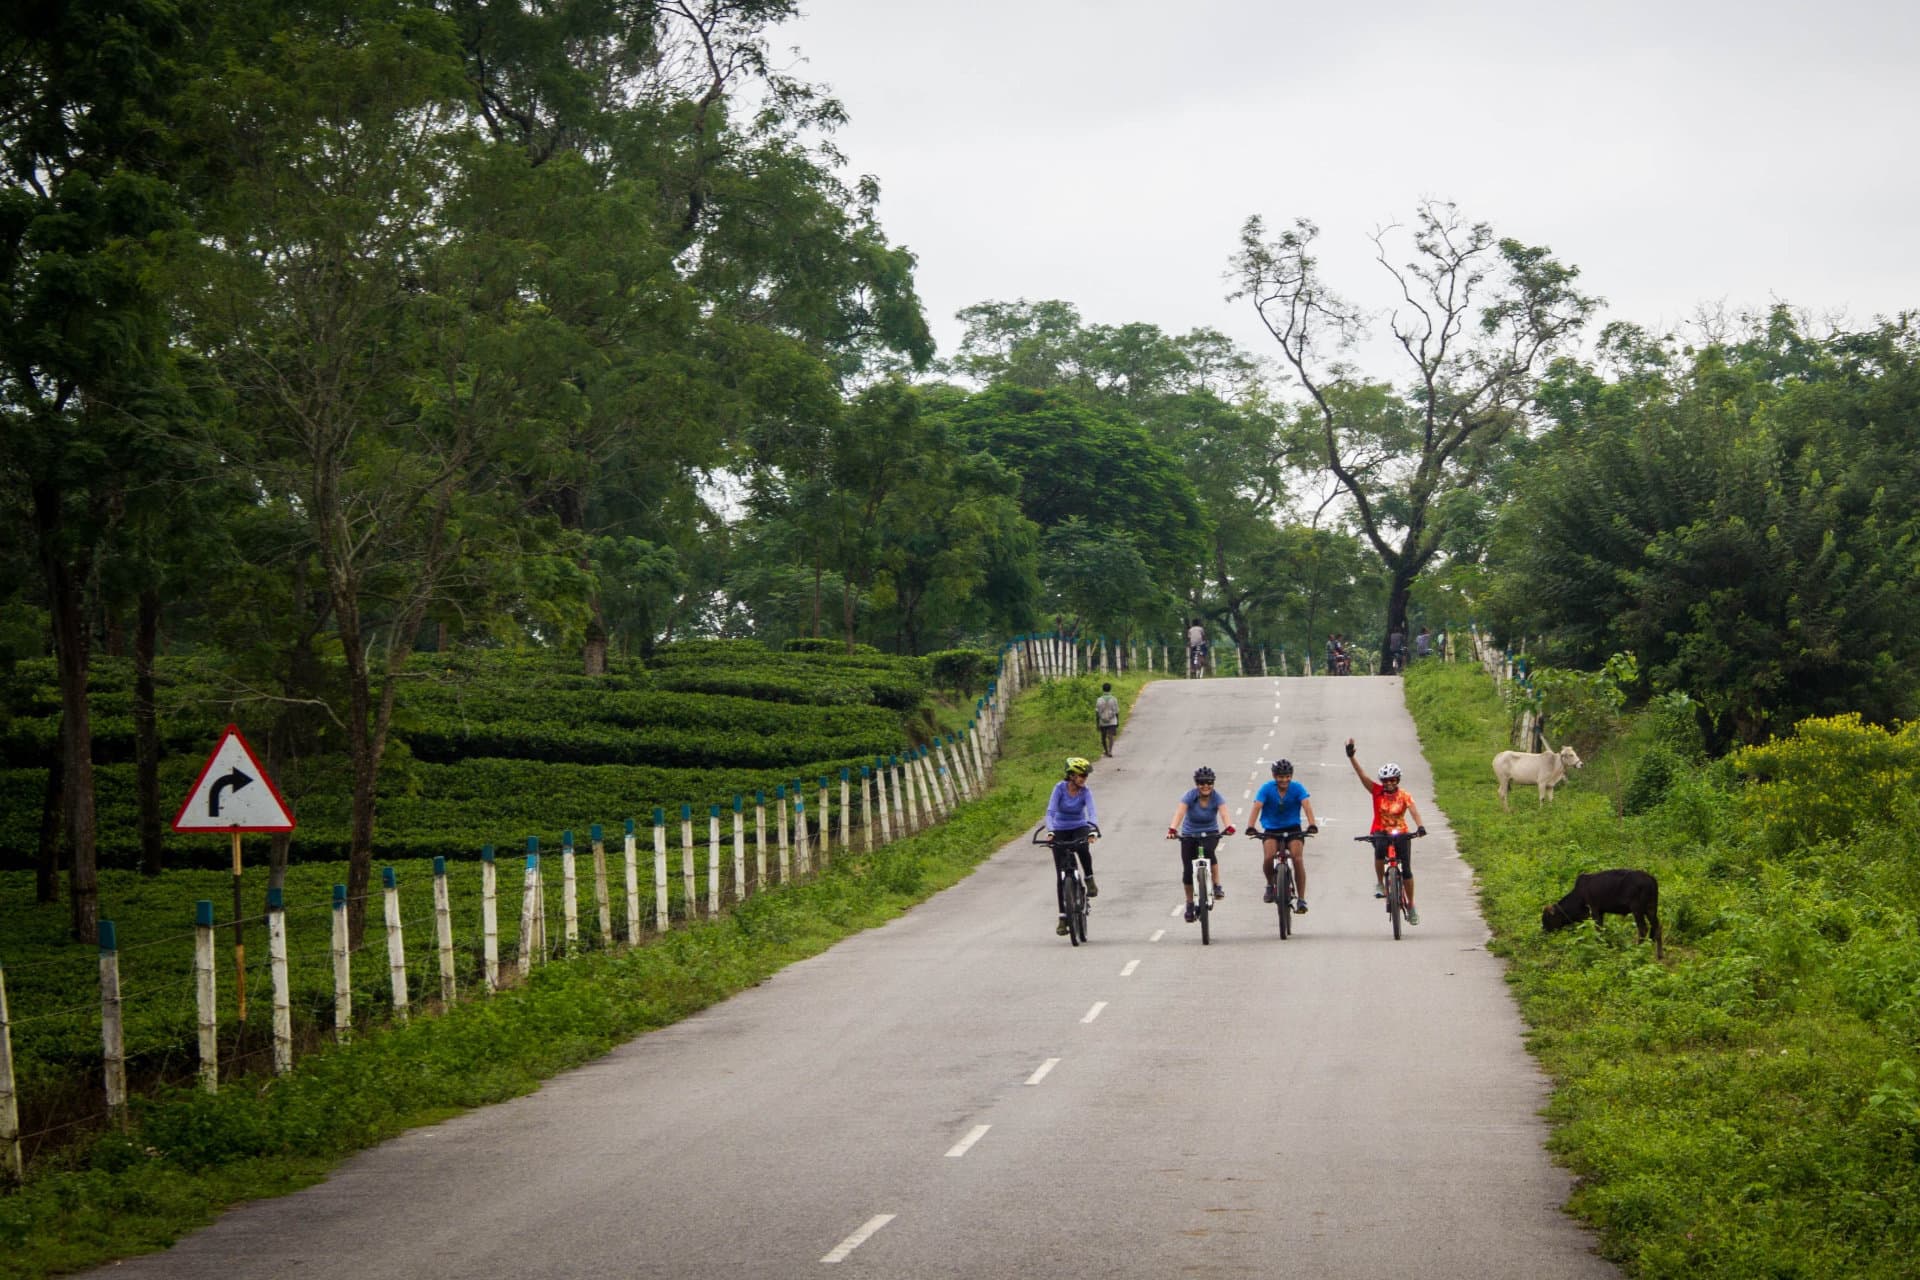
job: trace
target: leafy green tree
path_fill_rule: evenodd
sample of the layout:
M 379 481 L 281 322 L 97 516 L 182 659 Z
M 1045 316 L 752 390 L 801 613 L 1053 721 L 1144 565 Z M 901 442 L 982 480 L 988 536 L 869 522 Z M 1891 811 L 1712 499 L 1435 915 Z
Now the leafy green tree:
M 1247 220 L 1231 267 L 1239 283 L 1233 297 L 1250 301 L 1312 404 L 1325 464 L 1353 505 L 1354 519 L 1387 570 L 1389 586 L 1382 638 L 1397 630 L 1405 634 L 1412 584 L 1440 555 L 1460 506 L 1469 506 L 1511 435 L 1524 431 L 1539 369 L 1575 336 L 1597 303 L 1574 288 L 1578 270 L 1555 261 L 1547 249 L 1496 236 L 1486 223 L 1467 223 L 1451 204 L 1425 203 L 1414 214 L 1410 260 L 1396 262 L 1391 228 L 1375 234 L 1376 259 L 1392 280 L 1400 300 L 1388 322 L 1394 342 L 1412 369 L 1405 396 L 1359 379 L 1344 354 L 1363 331 L 1363 312 L 1328 289 L 1312 249 L 1320 230 L 1304 218 L 1271 240 L 1260 217 Z
M 183 226 L 176 141 L 165 121 L 192 46 L 187 10 L 149 0 L 110 4 L 82 0 L 68 5 L 11 5 L 0 19 L 0 155 L 5 184 L 0 193 L 0 478 L 7 517 L 36 549 L 62 691 L 63 825 L 70 854 L 71 927 L 75 938 L 91 942 L 97 931 L 96 841 L 88 669 L 92 644 L 89 591 L 99 580 L 103 544 L 123 521 L 137 476 L 152 494 L 174 470 L 164 428 L 181 409 L 167 325 L 169 262 Z
M 1563 419 L 1532 466 L 1499 532 L 1500 604 L 1506 626 L 1545 636 L 1566 662 L 1595 665 L 1613 648 L 1633 651 L 1653 690 L 1685 691 L 1700 710 L 1710 746 L 1757 742 L 1807 716 L 1857 711 L 1884 723 L 1920 712 L 1913 672 L 1920 655 L 1920 514 L 1909 498 L 1920 475 L 1913 423 L 1920 418 L 1920 344 L 1911 319 L 1823 342 L 1808 341 L 1782 308 L 1744 339 L 1692 352 L 1651 352 L 1643 334 L 1618 334 L 1633 356 L 1613 380 L 1572 365 L 1561 371 L 1552 400 Z

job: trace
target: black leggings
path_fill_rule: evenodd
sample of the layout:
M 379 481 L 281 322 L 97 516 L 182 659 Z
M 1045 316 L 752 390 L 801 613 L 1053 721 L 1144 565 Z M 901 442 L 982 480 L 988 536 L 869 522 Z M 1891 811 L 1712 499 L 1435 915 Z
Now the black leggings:
M 1193 861 L 1203 847 L 1208 859 L 1215 859 L 1215 851 L 1222 834 L 1217 832 L 1201 836 L 1180 836 L 1180 850 L 1182 862 L 1182 883 L 1189 886 L 1193 885 Z

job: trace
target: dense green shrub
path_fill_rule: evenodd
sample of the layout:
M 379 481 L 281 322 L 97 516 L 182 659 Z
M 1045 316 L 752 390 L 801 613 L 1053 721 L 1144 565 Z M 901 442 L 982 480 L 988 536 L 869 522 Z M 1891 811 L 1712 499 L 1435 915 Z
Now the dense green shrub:
M 843 640 L 817 637 L 797 637 L 786 640 L 783 647 L 786 652 L 824 654 L 847 654 L 849 649 Z M 856 643 L 851 650 L 852 654 L 876 654 L 880 651 L 870 644 Z
M 933 653 L 926 657 L 931 682 L 937 688 L 971 696 L 982 694 L 998 670 L 999 656 L 988 651 L 969 649 L 952 649 Z
M 1677 754 L 1663 746 L 1656 745 L 1642 754 L 1636 763 L 1623 798 L 1623 812 L 1630 817 L 1647 812 L 1660 804 L 1665 798 L 1674 776 L 1688 766 Z

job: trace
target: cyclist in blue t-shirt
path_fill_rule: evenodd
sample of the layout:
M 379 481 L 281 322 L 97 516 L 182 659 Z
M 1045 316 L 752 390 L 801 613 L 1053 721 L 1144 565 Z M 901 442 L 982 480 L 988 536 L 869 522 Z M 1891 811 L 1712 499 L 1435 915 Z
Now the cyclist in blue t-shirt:
M 1093 794 L 1086 785 L 1091 766 L 1087 758 L 1075 756 L 1066 759 L 1064 779 L 1053 788 L 1046 810 L 1045 825 L 1054 834 L 1051 842 L 1058 872 L 1070 876 L 1076 853 L 1083 871 L 1088 898 L 1097 896 L 1098 891 L 1092 874 L 1091 841 L 1097 838 L 1092 830 L 1098 823 Z M 1060 900 L 1060 913 L 1056 932 L 1064 937 L 1069 931 L 1064 893 Z
M 1248 816 L 1248 826 L 1263 833 L 1263 870 L 1268 883 L 1263 902 L 1276 902 L 1276 855 L 1284 842 L 1293 866 L 1297 897 L 1291 908 L 1297 914 L 1305 914 L 1308 909 L 1305 895 L 1306 881 L 1303 856 L 1304 844 L 1301 821 L 1304 810 L 1306 833 L 1317 833 L 1317 823 L 1307 789 L 1292 777 L 1293 765 L 1285 758 L 1274 761 L 1271 767 L 1272 780 L 1262 785 L 1254 796 L 1254 806 Z
M 1216 849 L 1222 835 L 1233 835 L 1235 828 L 1222 822 L 1225 799 L 1215 789 L 1216 776 L 1212 769 L 1202 765 L 1193 775 L 1194 787 L 1183 795 L 1170 821 L 1167 838 L 1179 838 L 1183 871 L 1182 878 L 1186 896 L 1185 920 L 1192 922 L 1197 918 L 1193 887 L 1193 861 L 1203 847 L 1212 864 L 1213 893 L 1216 898 L 1225 897 L 1220 882 L 1220 869 Z

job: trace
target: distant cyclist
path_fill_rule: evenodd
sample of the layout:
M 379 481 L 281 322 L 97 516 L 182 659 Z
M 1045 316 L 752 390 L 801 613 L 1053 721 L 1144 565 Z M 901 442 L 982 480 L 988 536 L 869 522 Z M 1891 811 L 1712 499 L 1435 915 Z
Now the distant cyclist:
M 1204 673 L 1208 647 L 1207 634 L 1200 619 L 1195 618 L 1186 633 L 1190 673 L 1197 671 Z
M 1094 797 L 1086 783 L 1091 766 L 1087 759 L 1076 756 L 1065 759 L 1065 778 L 1055 786 L 1048 802 L 1045 819 L 1046 826 L 1053 834 L 1052 845 L 1058 877 L 1070 874 L 1076 852 L 1085 877 L 1088 897 L 1098 896 L 1092 871 L 1089 828 L 1097 824 Z M 1069 931 L 1063 895 L 1056 933 L 1065 936 Z
M 1119 722 L 1120 709 L 1118 700 L 1112 693 L 1112 686 L 1110 682 L 1102 684 L 1102 694 L 1095 702 L 1096 720 L 1102 743 L 1103 755 L 1111 756 Z
M 1413 798 L 1401 789 L 1401 772 L 1398 765 L 1390 762 L 1378 769 L 1378 780 L 1370 779 L 1355 755 L 1355 741 L 1349 737 L 1345 745 L 1346 753 L 1356 774 L 1373 797 L 1374 816 L 1370 832 L 1378 834 L 1393 834 L 1393 846 L 1398 852 L 1405 888 L 1407 924 L 1416 925 L 1420 922 L 1414 906 L 1414 880 L 1411 860 L 1413 835 L 1425 836 L 1426 832 Z M 1385 898 L 1385 854 L 1383 845 L 1375 843 L 1376 898 Z
M 1246 825 L 1263 833 L 1263 871 L 1268 884 L 1262 901 L 1274 904 L 1277 896 L 1277 856 L 1283 845 L 1292 863 L 1297 896 L 1291 907 L 1296 914 L 1307 914 L 1302 817 L 1304 811 L 1306 833 L 1317 833 L 1318 827 L 1307 789 L 1293 778 L 1293 765 L 1283 757 L 1271 764 L 1272 780 L 1262 785 L 1255 794 Z
M 1185 920 L 1192 923 L 1197 918 L 1193 884 L 1193 861 L 1202 848 L 1211 862 L 1213 890 L 1215 898 L 1223 897 L 1217 848 L 1221 835 L 1233 835 L 1234 827 L 1223 823 L 1224 798 L 1215 789 L 1216 775 L 1210 767 L 1201 766 L 1193 775 L 1194 786 L 1182 796 L 1170 821 L 1168 836 L 1179 839 L 1183 871 L 1182 880 L 1186 897 Z

